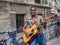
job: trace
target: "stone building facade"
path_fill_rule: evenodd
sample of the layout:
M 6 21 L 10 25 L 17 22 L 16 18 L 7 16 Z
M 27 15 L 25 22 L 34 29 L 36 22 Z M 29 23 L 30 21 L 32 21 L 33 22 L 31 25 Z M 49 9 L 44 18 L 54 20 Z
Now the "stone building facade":
M 25 19 L 29 16 L 30 16 L 30 11 L 29 11 L 31 6 L 35 6 L 37 9 L 37 14 L 40 13 L 44 14 L 43 15 L 43 17 L 46 17 L 51 14 L 50 13 L 51 6 L 49 6 L 49 4 L 47 0 L 41 1 L 43 0 L 40 0 L 40 2 L 36 0 L 0 0 L 0 32 L 7 31 L 13 31 L 13 29 L 16 29 L 20 27 L 21 25 L 22 27 L 22 23 L 23 24 Z
M 49 3 L 45 4 L 40 4 L 37 2 L 36 4 L 34 0 L 33 1 L 31 0 L 27 1 L 27 0 L 20 1 L 22 0 L 1 0 L 0 3 L 0 26 L 1 24 L 0 28 L 1 32 L 3 29 L 4 31 L 9 30 L 15 29 L 17 25 L 16 23 L 20 23 L 15 21 L 18 19 L 16 19 L 17 17 L 15 16 L 19 15 L 23 15 L 25 20 L 25 16 L 26 17 L 30 16 L 30 14 L 29 10 L 31 6 L 35 6 L 37 9 L 37 13 L 42 13 L 44 17 L 45 17 L 50 14 L 50 11 L 51 7 L 47 4 Z

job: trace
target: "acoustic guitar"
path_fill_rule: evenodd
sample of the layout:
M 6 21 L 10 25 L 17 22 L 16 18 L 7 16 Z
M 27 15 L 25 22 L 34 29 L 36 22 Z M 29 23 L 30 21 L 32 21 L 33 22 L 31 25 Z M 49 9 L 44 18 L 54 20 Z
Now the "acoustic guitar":
M 26 29 L 26 33 L 23 34 L 23 41 L 27 43 L 31 43 L 36 36 L 40 34 L 41 34 L 41 32 L 38 28 L 38 25 L 37 27 L 35 23 L 33 26 L 32 24 L 32 27 Z

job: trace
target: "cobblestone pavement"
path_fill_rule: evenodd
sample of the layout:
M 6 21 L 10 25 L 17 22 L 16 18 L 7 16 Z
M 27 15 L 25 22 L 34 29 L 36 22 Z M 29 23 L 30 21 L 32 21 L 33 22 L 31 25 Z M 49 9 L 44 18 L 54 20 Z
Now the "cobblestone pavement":
M 60 45 L 60 37 L 58 38 L 56 38 L 51 40 L 47 42 L 47 45 Z

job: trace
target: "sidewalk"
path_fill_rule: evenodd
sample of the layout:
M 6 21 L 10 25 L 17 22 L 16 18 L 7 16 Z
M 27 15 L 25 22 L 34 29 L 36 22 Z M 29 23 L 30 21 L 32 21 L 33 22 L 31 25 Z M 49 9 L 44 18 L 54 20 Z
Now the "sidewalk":
M 51 40 L 47 42 L 47 45 L 60 45 L 60 37 L 58 38 L 56 38 Z

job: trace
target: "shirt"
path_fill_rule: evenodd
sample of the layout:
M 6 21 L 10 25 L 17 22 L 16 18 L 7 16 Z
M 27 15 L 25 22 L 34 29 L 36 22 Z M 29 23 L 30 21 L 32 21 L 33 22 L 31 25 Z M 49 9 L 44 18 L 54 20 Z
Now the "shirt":
M 40 19 L 43 17 L 39 15 L 37 15 L 36 18 L 36 20 L 33 19 L 32 21 L 32 18 L 30 17 L 27 18 L 27 23 L 28 23 L 26 27 L 27 28 L 31 27 L 33 25 L 33 20 L 36 21 L 36 23 L 35 21 L 36 25 L 40 25 L 39 26 L 41 32 L 43 32 L 43 26 L 38 24 L 41 24 L 40 23 Z

